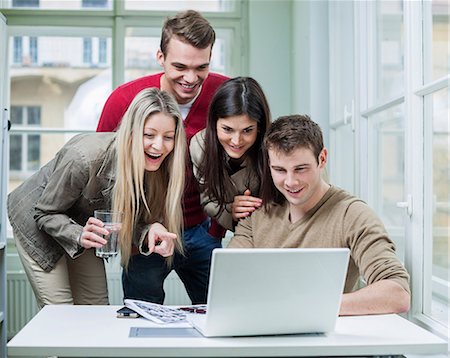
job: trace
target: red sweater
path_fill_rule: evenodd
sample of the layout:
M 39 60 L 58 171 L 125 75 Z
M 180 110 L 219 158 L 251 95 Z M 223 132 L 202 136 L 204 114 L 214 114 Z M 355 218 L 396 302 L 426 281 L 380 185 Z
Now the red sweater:
M 128 107 L 137 93 L 146 88 L 155 87 L 160 89 L 160 79 L 163 73 L 159 73 L 153 75 L 145 76 L 124 84 L 115 89 L 108 98 L 103 109 L 97 128 L 97 132 L 108 132 L 115 131 Z M 193 104 L 184 122 L 188 145 L 192 137 L 199 131 L 206 127 L 207 117 L 209 104 L 217 88 L 228 78 L 219 74 L 210 73 L 202 86 L 200 94 Z M 189 228 L 199 224 L 205 220 L 206 216 L 200 204 L 200 201 L 197 183 L 192 173 L 192 163 L 189 161 L 186 172 L 186 186 L 183 201 L 184 228 Z M 214 225 L 211 229 L 209 233 L 216 237 L 223 237 L 224 230 Z

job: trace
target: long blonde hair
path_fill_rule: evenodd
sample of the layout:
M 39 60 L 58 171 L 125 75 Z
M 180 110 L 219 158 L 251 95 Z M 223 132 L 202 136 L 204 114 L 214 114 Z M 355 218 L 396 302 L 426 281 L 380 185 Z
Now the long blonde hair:
M 112 205 L 114 210 L 123 212 L 122 228 L 120 232 L 121 264 L 127 269 L 131 252 L 133 235 L 140 235 L 135 226 L 143 220 L 147 225 L 158 221 L 163 224 L 169 232 L 176 233 L 177 237 L 175 247 L 178 252 L 183 253 L 182 236 L 183 227 L 182 198 L 184 188 L 186 147 L 187 147 L 183 121 L 178 105 L 171 95 L 156 88 L 148 88 L 138 93 L 131 103 L 123 118 L 117 133 L 116 154 L 117 161 L 116 172 L 116 181 L 114 185 Z M 151 115 L 160 112 L 164 113 L 172 117 L 176 124 L 174 149 L 165 159 L 158 170 L 154 172 L 146 172 L 143 139 L 144 124 Z M 169 265 L 172 261 L 172 257 L 166 259 Z

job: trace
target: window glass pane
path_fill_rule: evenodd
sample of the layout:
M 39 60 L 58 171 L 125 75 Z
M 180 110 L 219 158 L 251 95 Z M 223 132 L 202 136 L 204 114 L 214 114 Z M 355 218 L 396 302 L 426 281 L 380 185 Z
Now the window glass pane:
M 342 2 L 330 2 L 330 49 L 330 78 L 331 86 L 330 105 L 332 116 L 330 120 L 331 123 L 343 120 L 345 115 L 352 112 L 352 101 L 354 98 L 354 72 L 355 68 L 354 63 L 354 43 L 353 39 L 354 31 L 354 15 L 353 2 L 348 1 Z
M 148 75 L 162 71 L 162 69 L 156 59 L 156 54 L 159 47 L 159 37 L 147 37 L 127 36 L 125 39 L 125 80 L 126 82 L 136 78 Z
M 11 116 L 10 121 L 11 119 L 11 124 L 23 124 L 23 112 L 24 108 L 23 107 L 15 106 L 11 106 Z
M 30 112 L 28 116 L 29 124 L 40 124 L 44 127 L 75 128 L 95 130 L 104 103 L 111 90 L 111 38 L 106 39 L 107 54 L 106 61 L 101 61 L 99 47 L 100 42 L 98 37 L 85 38 L 77 37 L 35 36 L 38 62 L 30 67 L 30 61 L 24 60 L 19 64 L 13 63 L 10 68 L 11 80 L 11 106 L 27 106 Z M 85 43 L 89 43 L 90 55 L 90 62 L 85 62 L 84 48 Z M 23 41 L 28 43 L 30 37 L 22 36 Z M 24 54 L 24 58 L 29 58 L 29 54 Z M 36 122 L 36 118 L 40 118 L 40 122 Z
M 82 8 L 103 8 L 107 7 L 108 3 L 108 1 L 106 0 L 82 0 Z
M 97 9 L 104 10 L 108 10 L 112 9 L 112 0 L 66 0 L 62 1 L 50 0 L 14 0 L 10 1 L 6 0 L 6 8 L 29 8 L 47 10 L 75 10 L 86 9 L 93 10 Z
M 12 0 L 12 7 L 28 7 L 30 8 L 39 7 L 39 0 Z
M 137 78 L 155 73 L 161 72 L 163 70 L 155 58 L 160 44 L 160 29 L 150 29 L 150 30 L 134 28 L 128 28 L 126 32 L 125 45 L 125 80 L 126 82 Z M 227 70 L 231 65 L 229 59 L 229 41 L 231 30 L 226 30 L 215 31 L 217 36 L 213 48 L 210 66 L 210 71 L 225 74 Z M 159 34 L 156 36 L 148 36 L 144 34 L 151 31 Z
M 22 147 L 21 143 L 22 139 L 22 135 L 17 135 L 11 134 L 9 138 L 10 144 L 10 170 L 13 171 L 17 171 L 21 170 L 22 164 L 22 150 L 21 152 Z
M 92 39 L 90 38 L 84 38 L 83 41 L 83 62 L 86 64 L 91 64 L 92 62 Z
M 431 80 L 435 80 L 447 75 L 450 71 L 450 57 L 449 35 L 450 31 L 449 24 L 449 19 L 450 5 L 448 0 L 433 0 L 432 5 L 432 76 Z
M 331 163 L 330 178 L 330 182 L 334 185 L 346 190 L 351 193 L 354 193 L 354 151 L 353 132 L 350 124 L 337 127 L 336 130 L 331 132 L 333 140 L 333 147 L 329 154 L 329 159 Z
M 39 169 L 40 167 L 40 135 L 27 135 L 27 141 L 28 139 L 27 148 L 27 170 L 30 171 L 35 171 Z
M 175 0 L 167 1 L 161 0 L 157 1 L 153 0 L 125 0 L 125 9 L 130 10 L 163 10 L 180 11 L 190 9 L 205 12 L 225 12 L 233 11 L 235 7 L 235 0 L 210 0 L 206 1 L 198 0 Z
M 32 125 L 39 125 L 41 121 L 41 118 L 40 107 L 32 106 L 28 107 L 27 108 L 28 115 L 27 118 L 27 124 Z
M 107 60 L 107 39 L 103 38 L 99 38 L 99 63 L 102 64 L 106 64 Z
M 30 37 L 29 40 L 29 48 L 30 60 L 32 64 L 36 64 L 38 61 L 37 55 L 38 57 L 37 48 L 37 38 L 35 37 Z
M 374 89 L 372 103 L 379 103 L 402 94 L 403 90 L 404 64 L 403 65 L 404 51 L 403 28 L 403 1 L 399 0 L 394 0 L 390 1 L 377 1 L 376 33 L 374 61 L 375 67 Z
M 28 45 L 33 37 L 36 44 L 31 47 L 36 49 L 36 63 L 31 63 L 29 53 L 23 53 L 21 63 L 14 63 L 10 57 L 11 93 L 11 116 L 12 122 L 11 135 L 17 137 L 11 145 L 11 165 L 10 186 L 11 190 L 41 166 L 49 161 L 70 136 L 65 133 L 59 134 L 38 134 L 34 128 L 43 129 L 51 128 L 65 130 L 90 130 L 95 131 L 102 108 L 111 91 L 111 38 L 102 36 L 104 43 L 103 58 L 100 58 L 100 37 L 70 36 L 32 36 L 24 35 L 20 37 L 24 45 L 23 49 L 30 49 Z M 91 44 L 90 63 L 84 63 L 83 47 L 86 39 Z M 20 126 L 33 127 L 29 132 Z M 64 30 L 55 28 L 55 33 L 60 33 Z M 15 43 L 11 40 L 10 47 Z
M 432 197 L 430 197 L 432 212 L 432 292 L 431 309 L 429 313 L 433 318 L 448 326 L 449 284 L 449 248 L 450 226 L 450 192 L 449 188 L 450 178 L 450 137 L 449 110 L 449 90 L 447 88 L 437 92 L 432 95 L 432 121 L 433 125 L 432 132 Z
M 401 209 L 397 207 L 397 202 L 404 202 L 406 197 L 404 184 L 405 182 L 405 154 L 404 150 L 405 146 L 405 142 L 403 104 L 388 109 L 374 116 L 369 118 L 372 143 L 369 143 L 370 166 L 372 182 L 372 188 L 369 188 L 369 192 L 373 195 L 371 205 L 376 211 L 385 225 L 390 237 L 395 243 L 397 247 L 397 255 L 404 262 L 405 244 L 405 236 L 406 216 L 405 209 Z
M 20 37 L 14 37 L 13 40 L 13 62 L 16 63 L 21 63 L 22 61 L 22 54 L 23 50 L 22 49 L 22 38 Z

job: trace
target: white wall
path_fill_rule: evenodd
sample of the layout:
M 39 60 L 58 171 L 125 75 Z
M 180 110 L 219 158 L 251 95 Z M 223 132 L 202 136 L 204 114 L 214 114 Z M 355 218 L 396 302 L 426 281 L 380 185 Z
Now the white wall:
M 310 115 L 312 119 L 320 125 L 324 134 L 325 146 L 329 146 L 329 69 L 329 60 L 328 11 L 328 1 L 298 1 L 294 0 L 292 6 L 292 69 L 291 73 L 292 87 L 292 112 Z
M 275 1 L 260 1 L 257 0 L 248 2 L 249 26 L 249 71 L 248 75 L 256 79 L 262 86 L 268 98 L 273 118 L 292 113 L 291 96 L 291 44 L 292 40 L 291 23 L 291 19 L 292 1 L 283 0 Z
M 324 133 L 325 145 L 328 146 L 329 106 L 329 79 L 328 68 L 329 64 L 328 45 L 328 2 L 323 0 L 315 1 L 302 1 L 290 0 L 266 1 L 250 0 L 248 4 L 249 24 L 249 75 L 258 80 L 267 94 L 272 113 L 274 119 L 281 115 L 294 114 L 307 114 L 320 125 Z

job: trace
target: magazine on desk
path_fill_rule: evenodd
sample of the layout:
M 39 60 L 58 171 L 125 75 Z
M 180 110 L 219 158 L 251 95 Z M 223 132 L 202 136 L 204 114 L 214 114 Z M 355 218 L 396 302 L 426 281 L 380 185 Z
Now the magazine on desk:
M 125 306 L 138 313 L 145 318 L 159 324 L 180 322 L 186 320 L 186 314 L 206 314 L 207 304 L 197 304 L 185 306 L 178 306 L 172 307 L 139 300 L 129 299 L 125 299 L 124 302 Z
M 124 302 L 125 306 L 133 310 L 138 313 L 145 318 L 150 320 L 156 323 L 162 324 L 173 323 L 183 321 L 186 319 L 186 313 L 179 309 L 149 302 L 145 301 L 130 299 L 125 299 Z

